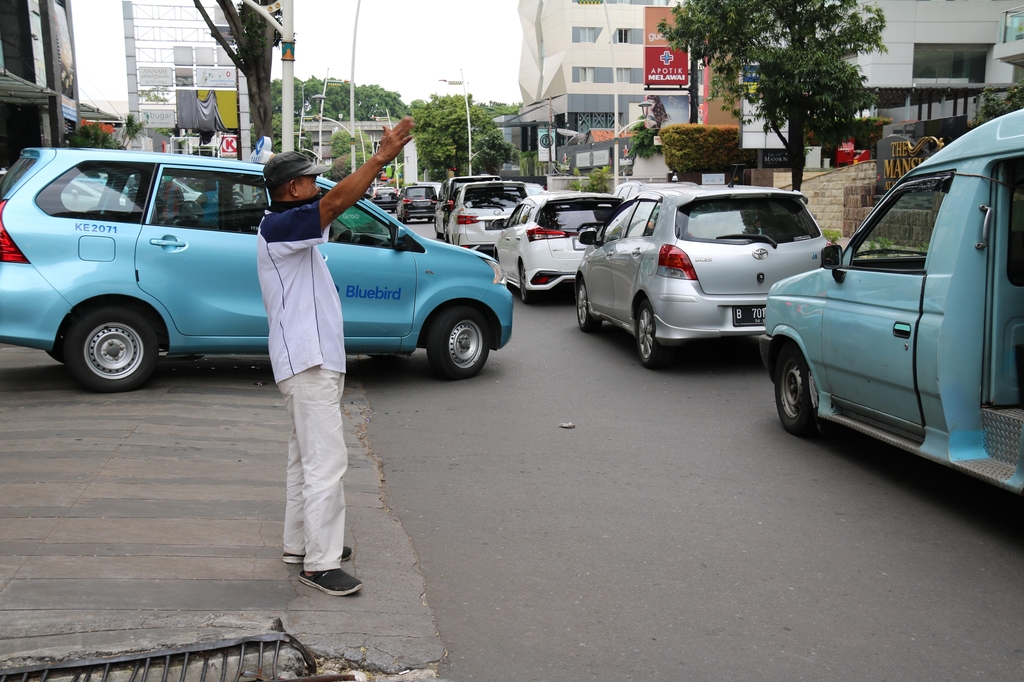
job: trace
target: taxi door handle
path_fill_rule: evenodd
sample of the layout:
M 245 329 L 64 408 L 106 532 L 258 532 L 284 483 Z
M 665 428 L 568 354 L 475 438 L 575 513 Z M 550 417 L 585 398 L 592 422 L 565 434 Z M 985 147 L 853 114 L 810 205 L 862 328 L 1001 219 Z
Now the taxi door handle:
M 642 252 L 641 248 L 637 247 L 631 252 L 632 258 L 636 259 L 640 257 Z
M 911 335 L 911 325 L 906 323 L 898 322 L 894 324 L 893 331 L 893 335 L 898 338 L 909 339 Z
M 163 247 L 177 247 L 182 248 L 187 246 L 187 242 L 177 240 L 174 236 L 162 239 L 151 239 L 150 244 Z

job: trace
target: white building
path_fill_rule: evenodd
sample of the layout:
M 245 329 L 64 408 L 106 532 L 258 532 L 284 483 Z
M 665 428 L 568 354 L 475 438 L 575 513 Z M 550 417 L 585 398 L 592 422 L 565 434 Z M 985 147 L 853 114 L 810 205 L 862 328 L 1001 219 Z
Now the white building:
M 1006 14 L 1021 4 L 1020 0 L 877 0 L 876 4 L 883 10 L 887 24 L 883 37 L 888 52 L 882 54 L 858 55 L 858 62 L 867 78 L 868 86 L 876 90 L 879 97 L 878 113 L 898 121 L 922 120 L 974 113 L 976 95 L 988 85 L 1003 88 L 1021 79 L 1023 71 L 1012 62 L 1024 64 L 1024 42 L 1013 43 L 1024 36 L 1024 15 L 1006 25 Z
M 1024 78 L 1024 7 L 1024 0 L 874 0 L 884 12 L 887 23 L 883 38 L 888 52 L 857 56 L 857 61 L 880 100 L 876 112 L 897 122 L 931 119 L 974 112 L 977 96 L 987 85 L 1003 88 Z M 522 130 L 521 149 L 537 150 L 538 129 L 546 129 L 550 118 L 554 127 L 584 132 L 592 128 L 611 129 L 613 107 L 613 77 L 618 81 L 620 126 L 636 117 L 635 104 L 643 99 L 643 5 L 675 5 L 677 0 L 606 0 L 606 5 L 585 0 L 519 0 L 519 12 L 524 31 L 519 80 L 524 106 L 519 120 Z M 606 8 L 612 34 L 609 40 Z
M 643 54 L 644 6 L 675 4 L 669 0 L 606 0 L 606 4 L 593 4 L 578 0 L 519 0 L 519 12 L 524 34 L 519 80 L 524 106 L 522 110 L 523 138 L 522 150 L 537 150 L 537 128 L 546 128 L 550 119 L 554 127 L 582 132 L 592 129 L 611 129 L 614 109 L 613 93 L 617 85 L 619 96 L 619 126 L 636 117 L 637 108 L 631 117 L 629 104 L 641 102 L 644 96 L 642 78 Z

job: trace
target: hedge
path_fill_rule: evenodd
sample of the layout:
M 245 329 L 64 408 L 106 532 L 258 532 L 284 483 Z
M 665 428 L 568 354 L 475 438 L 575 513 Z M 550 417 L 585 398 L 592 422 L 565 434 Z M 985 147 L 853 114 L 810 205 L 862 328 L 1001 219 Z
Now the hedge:
M 731 170 L 733 164 L 742 163 L 749 167 L 756 163 L 756 151 L 741 149 L 739 145 L 739 130 L 737 126 L 727 126 L 688 124 L 669 125 L 661 129 L 662 151 L 667 166 L 672 170 L 679 173 L 694 172 L 719 172 Z

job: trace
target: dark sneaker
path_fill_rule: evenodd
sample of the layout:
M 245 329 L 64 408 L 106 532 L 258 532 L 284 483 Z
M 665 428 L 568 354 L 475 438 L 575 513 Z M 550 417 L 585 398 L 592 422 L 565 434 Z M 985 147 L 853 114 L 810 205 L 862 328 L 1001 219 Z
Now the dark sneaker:
M 304 554 L 294 554 L 285 552 L 283 555 L 283 563 L 301 565 L 304 561 Z M 353 555 L 353 551 L 351 547 L 345 546 L 340 561 L 345 562 L 350 561 Z
M 299 578 L 302 583 L 332 596 L 344 596 L 359 591 L 362 587 L 362 582 L 339 568 L 326 571 L 315 572 L 308 576 L 300 571 Z

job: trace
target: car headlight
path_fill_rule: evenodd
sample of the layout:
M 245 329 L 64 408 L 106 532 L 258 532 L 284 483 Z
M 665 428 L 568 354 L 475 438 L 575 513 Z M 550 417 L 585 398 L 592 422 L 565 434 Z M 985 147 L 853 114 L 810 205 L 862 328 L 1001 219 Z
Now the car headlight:
M 494 277 L 492 281 L 492 284 L 505 285 L 507 281 L 506 274 L 502 267 L 495 261 L 491 259 L 485 259 L 485 261 L 491 268 L 494 272 Z

